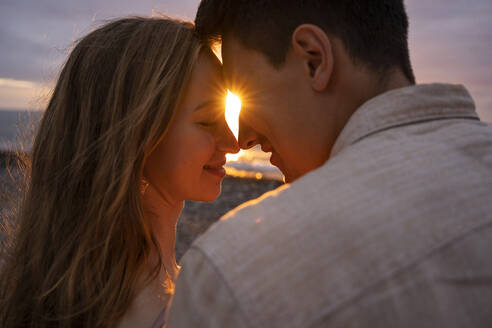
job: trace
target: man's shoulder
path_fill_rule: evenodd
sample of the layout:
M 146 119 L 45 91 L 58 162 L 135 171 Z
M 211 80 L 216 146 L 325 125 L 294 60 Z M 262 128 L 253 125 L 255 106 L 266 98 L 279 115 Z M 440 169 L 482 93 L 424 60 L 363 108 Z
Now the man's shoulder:
M 274 316 L 281 322 L 286 322 L 292 318 L 291 326 L 305 326 L 310 319 L 305 307 L 310 303 L 309 296 L 313 290 L 319 290 L 320 277 L 308 281 L 302 270 L 313 271 L 318 275 L 323 275 L 323 271 L 318 270 L 315 264 L 326 251 L 326 246 L 323 242 L 324 238 L 322 231 L 327 230 L 327 223 L 323 223 L 321 212 L 326 213 L 330 208 L 320 208 L 319 203 L 321 183 L 317 173 L 314 172 L 292 184 L 285 185 L 239 207 L 227 214 L 193 244 L 194 256 L 203 259 L 213 267 L 218 277 L 230 288 L 233 297 L 250 320 L 255 322 L 252 326 L 268 326 Z M 298 288 L 303 293 L 298 293 L 294 299 L 286 296 L 293 295 L 292 288 Z M 291 317 L 299 302 L 304 305 L 296 308 L 300 316 Z M 321 303 L 314 304 L 313 309 L 322 307 Z
M 282 213 L 287 210 L 292 213 L 296 206 L 306 205 L 304 201 L 302 204 L 295 204 L 301 199 L 302 187 L 293 186 L 289 184 L 285 184 L 277 188 L 264 194 L 257 198 L 244 203 L 227 213 L 217 222 L 203 235 L 195 242 L 195 246 L 208 250 L 212 249 L 216 251 L 231 252 L 236 249 L 244 249 L 239 245 L 251 243 L 253 235 L 259 236 L 267 230 L 276 229 L 287 219 Z M 278 234 L 282 234 L 282 230 L 277 230 Z
M 243 268 L 247 265 L 247 258 L 253 262 L 257 260 L 269 262 L 274 261 L 277 256 L 278 247 L 283 243 L 298 235 L 308 233 L 309 229 L 317 229 L 320 224 L 321 217 L 327 215 L 330 210 L 329 202 L 319 201 L 329 197 L 330 190 L 326 189 L 321 172 L 312 172 L 291 184 L 285 184 L 276 189 L 266 193 L 262 196 L 241 205 L 226 214 L 195 242 L 194 246 L 201 249 L 219 265 L 226 265 L 240 256 Z

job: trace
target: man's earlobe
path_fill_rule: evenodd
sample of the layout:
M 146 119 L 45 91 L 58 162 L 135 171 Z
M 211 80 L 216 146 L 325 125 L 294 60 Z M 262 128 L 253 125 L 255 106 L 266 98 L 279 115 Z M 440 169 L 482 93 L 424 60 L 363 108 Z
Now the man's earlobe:
M 314 90 L 320 92 L 324 90 L 328 85 L 333 71 L 334 59 L 331 42 L 328 36 L 322 29 L 315 25 L 309 24 L 304 24 L 299 26 L 298 26 L 292 35 L 292 46 L 293 50 L 301 59 L 305 68 L 305 72 Z

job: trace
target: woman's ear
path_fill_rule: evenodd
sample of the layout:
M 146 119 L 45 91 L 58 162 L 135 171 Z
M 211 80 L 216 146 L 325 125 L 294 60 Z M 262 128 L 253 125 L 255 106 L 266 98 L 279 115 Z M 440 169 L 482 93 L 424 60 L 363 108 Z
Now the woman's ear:
M 302 24 L 296 28 L 292 35 L 292 48 L 294 52 L 303 63 L 306 75 L 311 82 L 312 87 L 315 91 L 320 92 L 324 90 L 328 85 L 332 75 L 334 62 L 334 58 L 332 48 L 332 44 L 326 33 L 320 28 L 315 25 L 309 24 Z

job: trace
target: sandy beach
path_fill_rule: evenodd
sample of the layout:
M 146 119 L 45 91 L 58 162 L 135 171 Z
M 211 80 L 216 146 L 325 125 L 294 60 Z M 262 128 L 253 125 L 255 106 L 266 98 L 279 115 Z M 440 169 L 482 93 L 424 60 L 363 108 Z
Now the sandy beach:
M 258 197 L 268 191 L 276 188 L 282 184 L 281 182 L 272 180 L 263 180 L 227 177 L 223 180 L 222 189 L 222 193 L 216 201 L 210 203 L 187 201 L 183 211 L 178 222 L 178 229 L 176 247 L 176 255 L 179 260 L 197 237 L 203 233 L 215 222 L 223 215 L 237 206 L 247 201 Z M 6 216 L 17 199 L 18 195 L 15 189 L 15 181 L 11 180 L 18 178 L 15 173 L 11 176 L 7 170 L 5 164 L 5 154 L 0 154 L 0 216 L 2 219 Z M 0 239 L 4 240 L 6 236 L 2 228 Z M 3 220 L 1 223 L 3 228 Z

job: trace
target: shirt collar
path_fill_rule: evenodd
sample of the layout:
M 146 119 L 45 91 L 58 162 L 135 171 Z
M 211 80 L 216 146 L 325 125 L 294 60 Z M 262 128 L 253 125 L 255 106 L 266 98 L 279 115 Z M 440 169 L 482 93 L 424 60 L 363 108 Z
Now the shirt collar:
M 334 145 L 331 152 L 331 158 L 337 154 L 346 147 L 372 134 L 394 127 L 432 120 L 450 118 L 465 118 L 478 119 L 475 109 L 474 101 L 463 85 L 437 84 L 421 84 L 388 91 L 371 99 L 357 109 L 341 132 Z

